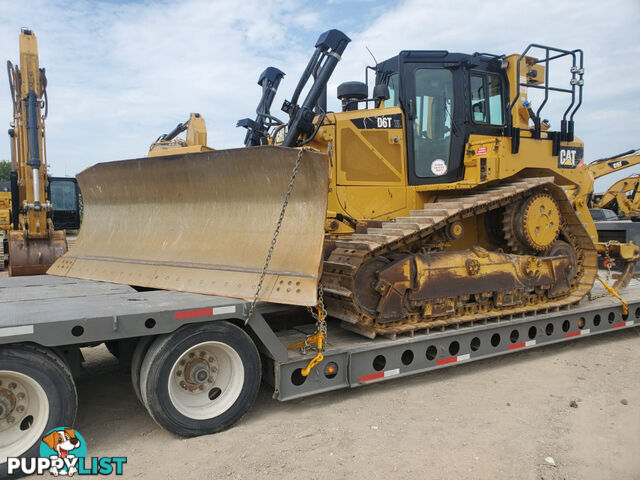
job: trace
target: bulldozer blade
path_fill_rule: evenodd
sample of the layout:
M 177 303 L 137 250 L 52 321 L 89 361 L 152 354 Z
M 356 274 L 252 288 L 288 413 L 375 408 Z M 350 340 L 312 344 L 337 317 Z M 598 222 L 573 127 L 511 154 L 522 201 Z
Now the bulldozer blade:
M 67 252 L 66 236 L 64 231 L 53 231 L 49 238 L 37 239 L 27 238 L 23 231 L 10 231 L 8 239 L 9 264 L 8 271 L 9 276 L 44 275 L 51 266 L 56 260 Z
M 83 195 L 84 217 L 78 237 L 71 250 L 51 267 L 49 274 L 112 282 L 137 286 L 252 299 L 256 290 L 297 158 L 300 150 L 281 147 L 265 146 L 101 163 L 82 171 L 77 177 Z M 317 285 L 321 271 L 330 161 L 325 154 L 303 151 L 300 164 L 269 267 L 258 300 L 298 305 L 314 305 L 317 298 Z

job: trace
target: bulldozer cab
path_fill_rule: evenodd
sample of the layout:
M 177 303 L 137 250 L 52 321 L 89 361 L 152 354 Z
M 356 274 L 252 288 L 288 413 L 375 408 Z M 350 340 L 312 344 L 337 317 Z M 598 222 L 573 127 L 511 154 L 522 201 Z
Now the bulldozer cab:
M 410 185 L 418 185 L 456 182 L 464 176 L 462 161 L 466 142 L 470 134 L 500 136 L 505 132 L 507 78 L 499 60 L 495 57 L 452 53 L 444 51 L 403 51 L 399 55 L 376 65 L 376 83 L 388 85 L 390 98 L 384 101 L 384 107 L 400 106 L 404 113 L 407 137 L 408 181 Z
M 465 157 L 472 149 L 467 147 L 472 139 L 484 138 L 495 139 L 510 139 L 511 154 L 519 154 L 521 138 L 549 141 L 550 151 L 543 154 L 548 158 L 558 157 L 557 169 L 574 169 L 580 166 L 582 150 L 573 147 L 569 150 L 561 148 L 574 140 L 574 116 L 582 103 L 583 67 L 582 52 L 578 50 L 564 50 L 531 43 L 521 55 L 501 56 L 483 53 L 465 54 L 442 51 L 403 51 L 398 55 L 376 65 L 376 84 L 388 86 L 389 96 L 381 106 L 402 108 L 406 130 L 407 181 L 409 185 L 422 185 L 452 183 L 465 179 Z M 568 100 L 557 131 L 551 131 L 549 122 L 542 119 L 542 111 L 554 94 L 563 94 Z M 555 61 L 568 63 L 570 75 L 569 88 L 550 83 L 549 67 Z M 536 53 L 540 58 L 533 58 L 530 53 Z M 533 93 L 535 108 L 530 98 Z

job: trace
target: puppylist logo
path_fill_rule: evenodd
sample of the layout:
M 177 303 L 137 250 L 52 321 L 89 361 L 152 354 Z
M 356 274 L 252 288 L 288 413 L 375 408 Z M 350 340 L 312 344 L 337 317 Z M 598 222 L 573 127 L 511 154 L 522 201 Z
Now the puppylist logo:
M 24 458 L 8 457 L 8 475 L 19 473 L 43 475 L 48 472 L 56 476 L 91 475 L 123 475 L 123 465 L 127 462 L 127 457 L 87 457 L 87 448 L 85 440 L 79 432 L 69 428 L 59 427 L 50 431 L 41 439 L 40 448 L 40 457 Z

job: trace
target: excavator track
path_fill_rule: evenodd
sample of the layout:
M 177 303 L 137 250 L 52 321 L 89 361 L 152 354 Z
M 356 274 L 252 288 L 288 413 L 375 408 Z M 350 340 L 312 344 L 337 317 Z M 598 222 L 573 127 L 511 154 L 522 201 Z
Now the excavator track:
M 372 338 L 379 334 L 393 338 L 399 334 L 411 334 L 417 330 L 429 330 L 474 323 L 501 320 L 568 308 L 578 302 L 591 290 L 597 274 L 597 252 L 593 242 L 577 216 L 563 189 L 553 183 L 553 176 L 508 181 L 472 194 L 442 197 L 437 203 L 425 204 L 424 210 L 411 211 L 409 217 L 400 217 L 382 224 L 381 228 L 368 228 L 366 233 L 356 233 L 338 238 L 333 242 L 334 248 L 326 256 L 321 282 L 325 292 L 325 303 L 329 314 L 342 320 L 344 327 Z M 569 287 L 559 295 L 549 295 L 549 291 L 524 292 L 519 303 L 508 305 L 495 301 L 501 293 L 488 283 L 486 297 L 468 295 L 464 298 L 453 296 L 444 300 L 455 306 L 455 310 L 446 315 L 430 316 L 413 307 L 404 318 L 381 320 L 381 314 L 365 309 L 359 304 L 356 278 L 358 272 L 375 267 L 375 261 L 386 262 L 404 252 L 415 252 L 433 244 L 433 238 L 442 232 L 453 228 L 466 218 L 506 207 L 537 193 L 551 196 L 558 206 L 562 220 L 559 237 L 566 250 L 571 247 L 570 255 L 561 252 L 548 255 L 572 257 L 573 269 Z M 475 265 L 467 259 L 470 275 L 476 274 Z M 503 255 L 499 249 L 496 255 Z

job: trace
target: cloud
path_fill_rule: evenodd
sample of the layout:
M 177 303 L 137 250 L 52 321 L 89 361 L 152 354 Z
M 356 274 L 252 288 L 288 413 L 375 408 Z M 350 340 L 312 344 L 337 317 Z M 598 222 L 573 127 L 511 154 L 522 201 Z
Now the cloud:
M 640 4 L 635 0 L 603 2 L 507 2 L 489 1 L 429 2 L 409 0 L 398 3 L 358 2 L 302 2 L 291 0 L 247 0 L 242 3 L 198 0 L 124 3 L 73 1 L 24 0 L 6 3 L 0 13 L 0 37 L 6 57 L 16 60 L 19 26 L 29 25 L 38 36 L 42 66 L 48 67 L 50 114 L 47 125 L 49 157 L 54 174 L 74 174 L 95 162 L 143 156 L 152 140 L 187 118 L 190 111 L 200 112 L 207 121 L 210 145 L 219 148 L 240 146 L 245 132 L 234 127 L 237 119 L 253 115 L 260 93 L 256 82 L 260 71 L 272 64 L 287 73 L 273 106 L 277 114 L 283 99 L 290 96 L 322 30 L 341 27 L 352 39 L 329 85 L 330 108 L 339 109 L 334 90 L 341 81 L 363 79 L 365 66 L 374 63 L 364 46 L 368 46 L 379 61 L 392 56 L 404 49 L 442 49 L 465 52 L 519 53 L 529 43 L 535 42 L 567 48 L 581 48 L 586 52 L 585 103 L 576 116 L 576 133 L 584 139 L 587 160 L 640 146 L 636 130 L 640 108 L 640 88 L 635 79 L 640 66 Z M 0 95 L 0 118 L 10 119 L 9 95 Z M 9 152 L 6 139 L 0 143 L 0 151 Z

